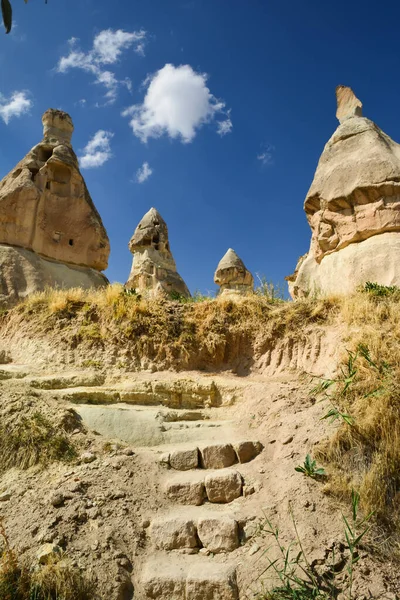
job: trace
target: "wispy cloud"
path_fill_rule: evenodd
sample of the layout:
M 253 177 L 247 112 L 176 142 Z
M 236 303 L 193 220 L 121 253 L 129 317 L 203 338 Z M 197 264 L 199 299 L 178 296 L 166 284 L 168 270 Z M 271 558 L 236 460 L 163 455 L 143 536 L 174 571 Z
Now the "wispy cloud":
M 137 170 L 136 175 L 136 181 L 141 184 L 145 182 L 152 174 L 154 170 L 150 167 L 148 162 L 144 162 L 142 166 Z
M 217 124 L 217 131 L 220 135 L 224 135 L 232 130 L 232 123 L 224 101 L 218 100 L 210 91 L 206 84 L 208 77 L 204 74 L 195 72 L 190 65 L 183 65 L 176 67 L 171 64 L 166 64 L 163 68 L 147 78 L 144 85 L 147 89 L 143 103 L 139 105 L 133 105 L 122 112 L 122 116 L 131 116 L 130 124 L 134 134 L 145 143 L 150 137 L 157 138 L 165 134 L 172 138 L 180 138 L 183 143 L 191 142 L 202 125 L 215 120 Z M 217 115 L 225 117 L 221 122 L 216 119 Z
M 222 137 L 231 132 L 233 128 L 233 124 L 231 119 L 230 116 L 231 110 L 228 110 L 226 114 L 226 119 L 217 123 L 217 133 Z
M 268 166 L 273 164 L 275 147 L 269 144 L 264 144 L 263 143 L 261 152 L 257 155 L 257 159 L 260 161 L 263 166 Z
M 68 55 L 60 58 L 57 65 L 56 70 L 59 73 L 65 73 L 72 69 L 80 69 L 93 75 L 96 83 L 104 86 L 107 90 L 105 96 L 108 104 L 114 103 L 118 94 L 118 89 L 120 85 L 124 85 L 131 91 L 131 84 L 130 79 L 118 80 L 114 72 L 104 67 L 107 65 L 115 65 L 119 60 L 124 50 L 131 48 L 139 55 L 144 56 L 144 50 L 147 38 L 147 32 L 142 30 L 131 32 L 126 32 L 122 30 L 116 30 L 108 29 L 102 31 L 96 35 L 93 41 L 92 49 L 88 52 L 83 52 L 79 47 L 79 41 L 76 37 L 69 40 L 70 51 Z
M 0 118 L 8 125 L 10 119 L 15 117 L 19 117 L 28 112 L 29 112 L 32 106 L 32 100 L 28 97 L 28 93 L 24 91 L 16 92 L 15 90 L 8 98 L 1 94 L 0 95 Z
M 95 168 L 101 166 L 112 157 L 110 142 L 114 134 L 109 131 L 99 130 L 94 135 L 83 150 L 83 154 L 79 159 L 81 168 Z

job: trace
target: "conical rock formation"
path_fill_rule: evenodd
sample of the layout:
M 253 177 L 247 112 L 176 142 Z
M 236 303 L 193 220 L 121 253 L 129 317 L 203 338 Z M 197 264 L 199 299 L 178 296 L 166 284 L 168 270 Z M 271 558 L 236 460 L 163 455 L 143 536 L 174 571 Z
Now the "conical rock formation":
M 300 259 L 294 275 L 288 278 L 291 292 L 294 297 L 301 296 L 312 291 L 348 293 L 367 280 L 376 281 L 382 284 L 400 284 L 400 235 L 400 145 L 395 142 L 370 120 L 361 116 L 361 103 L 350 89 L 340 85 L 337 91 L 338 110 L 337 115 L 341 123 L 325 147 L 318 164 L 314 179 L 306 198 L 304 207 L 312 232 L 311 246 L 308 254 Z
M 138 225 L 129 243 L 129 248 L 134 257 L 130 275 L 125 287 L 152 295 L 163 293 L 169 294 L 174 293 L 190 298 L 190 293 L 185 283 L 176 270 L 176 265 L 169 246 L 168 231 L 167 225 L 159 213 L 155 208 L 151 208 L 144 216 Z
M 109 241 L 100 217 L 92 201 L 78 166 L 78 161 L 71 145 L 73 126 L 70 116 L 62 111 L 50 109 L 43 114 L 44 139 L 32 149 L 0 183 L 0 303 L 9 304 L 31 292 L 43 289 L 48 286 L 65 287 L 77 286 L 92 287 L 105 284 L 108 280 L 99 272 L 107 267 L 109 251 Z
M 220 286 L 219 294 L 232 292 L 245 294 L 246 293 L 253 290 L 254 282 L 252 274 L 247 270 L 243 262 L 232 248 L 230 247 L 219 263 L 214 276 L 214 282 Z

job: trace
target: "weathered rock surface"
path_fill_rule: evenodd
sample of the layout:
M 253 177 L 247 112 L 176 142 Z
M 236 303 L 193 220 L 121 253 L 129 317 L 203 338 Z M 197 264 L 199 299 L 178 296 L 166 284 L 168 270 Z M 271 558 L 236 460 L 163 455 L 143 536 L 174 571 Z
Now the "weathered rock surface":
M 169 600 L 238 600 L 238 589 L 235 568 L 229 565 L 215 563 L 209 560 L 201 560 L 197 557 L 186 557 L 194 560 L 180 560 L 178 564 L 176 559 L 167 559 L 163 557 L 156 557 L 147 563 L 143 572 L 141 581 L 146 599 Z
M 357 116 L 362 117 L 362 103 L 355 95 L 351 88 L 343 85 L 339 85 L 336 89 L 337 109 L 336 116 L 340 123 L 341 123 L 346 119 L 350 117 Z
M 254 285 L 253 275 L 247 270 L 243 262 L 232 248 L 230 247 L 219 263 L 214 276 L 214 282 L 220 286 L 219 294 L 231 292 L 242 293 L 252 292 Z
M 251 441 L 243 441 L 238 443 L 234 445 L 238 459 L 240 463 L 246 463 L 252 460 L 263 450 L 263 446 L 260 442 L 256 441 L 257 442 Z
M 355 96 L 350 88 L 340 86 L 337 91 L 339 126 L 325 147 L 318 164 L 314 179 L 306 198 L 304 207 L 312 232 L 311 246 L 308 254 L 300 259 L 293 276 L 288 277 L 290 291 L 294 297 L 301 296 L 313 291 L 325 293 L 332 289 L 331 282 L 335 281 L 334 292 L 341 293 L 351 291 L 368 279 L 384 284 L 389 280 L 393 283 L 400 284 L 400 266 L 392 270 L 397 260 L 397 248 L 386 246 L 386 257 L 374 257 L 369 250 L 375 243 L 364 243 L 373 237 L 400 231 L 400 145 L 395 142 L 370 120 L 361 116 L 361 103 Z M 353 261 L 362 257 L 362 267 L 357 271 Z M 355 274 L 349 282 L 344 272 Z M 344 252 L 350 246 L 361 246 Z M 341 271 L 335 270 L 340 263 Z M 382 247 L 383 239 L 377 245 Z
M 44 257 L 71 264 L 87 267 L 100 271 L 108 267 L 109 241 L 100 217 L 87 190 L 84 180 L 79 170 L 78 161 L 70 142 L 73 129 L 73 125 L 69 115 L 61 111 L 50 109 L 43 114 L 44 139 L 32 149 L 0 183 L 0 243 L 20 247 L 34 251 Z
M 204 517 L 199 519 L 197 525 L 197 531 L 200 541 L 204 547 L 213 553 L 226 552 L 230 552 L 237 548 L 239 544 L 238 527 L 237 523 L 235 520 L 228 516 L 219 515 L 218 517 Z
M 150 533 L 151 539 L 157 549 L 170 550 L 184 548 L 194 548 L 198 546 L 194 521 L 183 518 L 161 518 L 153 521 L 150 528 Z
M 99 272 L 107 267 L 110 248 L 108 238 L 100 217 L 93 203 L 79 169 L 77 158 L 71 146 L 72 120 L 68 114 L 54 109 L 50 109 L 43 114 L 44 139 L 32 149 L 0 183 L 0 303 L 11 304 L 30 293 L 50 287 L 99 287 L 107 284 L 107 279 Z
M 65 289 L 76 287 L 87 289 L 106 286 L 108 282 L 107 278 L 97 270 L 45 259 L 32 251 L 14 246 L 0 245 L 0 306 L 9 306 L 35 292 L 42 291 L 50 287 Z
M 151 208 L 144 216 L 138 225 L 129 243 L 129 248 L 134 256 L 132 267 L 126 287 L 132 289 L 152 295 L 163 293 L 170 295 L 174 293 L 179 294 L 185 297 L 190 297 L 190 293 L 185 283 L 177 272 L 175 262 L 170 249 L 167 225 L 159 213 L 155 208 Z
M 202 474 L 201 476 L 183 478 L 183 474 L 178 478 L 172 478 L 167 483 L 166 490 L 168 498 L 176 502 L 183 504 L 201 505 L 205 498 L 205 488 Z
M 214 444 L 212 445 L 204 446 L 200 448 L 202 460 L 202 466 L 207 469 L 220 469 L 232 466 L 237 460 L 235 452 L 231 444 Z
M 182 471 L 193 469 L 198 467 L 199 459 L 198 452 L 198 448 L 191 448 L 193 449 L 176 450 L 172 452 L 169 457 L 169 463 L 172 468 L 178 470 L 184 470 Z
M 236 470 L 227 470 L 219 473 L 218 472 L 207 475 L 205 479 L 205 488 L 209 501 L 215 503 L 228 503 L 239 497 L 242 492 L 242 477 Z

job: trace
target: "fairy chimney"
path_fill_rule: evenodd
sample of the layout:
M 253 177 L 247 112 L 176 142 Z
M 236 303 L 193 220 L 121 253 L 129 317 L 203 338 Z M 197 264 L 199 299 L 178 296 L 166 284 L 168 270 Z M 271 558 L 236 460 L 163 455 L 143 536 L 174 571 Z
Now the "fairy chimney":
M 67 113 L 50 108 L 43 115 L 43 140 L 31 149 L 28 153 L 0 183 L 0 282 L 0 303 L 6 303 L 8 294 L 11 301 L 48 286 L 67 287 L 94 287 L 107 284 L 107 280 L 100 272 L 107 267 L 110 248 L 108 237 L 100 216 L 95 207 L 79 169 L 78 160 L 71 146 L 73 127 L 72 119 Z
M 133 256 L 132 269 L 125 287 L 129 289 L 133 289 L 154 297 L 162 292 L 170 296 L 176 294 L 186 297 L 190 297 L 190 293 L 184 281 L 177 272 L 175 262 L 170 249 L 167 226 L 160 214 L 155 208 L 151 208 L 144 216 L 138 225 L 129 243 L 129 248 Z
M 338 127 L 325 146 L 318 163 L 314 178 L 305 200 L 304 208 L 311 230 L 311 242 L 309 252 L 299 260 L 295 273 L 287 278 L 291 295 L 295 298 L 305 296 L 311 293 L 350 293 L 368 280 L 385 285 L 400 285 L 400 146 L 387 135 L 372 121 L 362 116 L 362 104 L 349 87 L 339 86 L 336 91 Z
M 246 268 L 243 262 L 232 248 L 230 247 L 219 263 L 214 276 L 214 282 L 220 286 L 219 294 L 230 293 L 235 293 L 244 294 L 253 291 L 254 283 L 253 276 Z

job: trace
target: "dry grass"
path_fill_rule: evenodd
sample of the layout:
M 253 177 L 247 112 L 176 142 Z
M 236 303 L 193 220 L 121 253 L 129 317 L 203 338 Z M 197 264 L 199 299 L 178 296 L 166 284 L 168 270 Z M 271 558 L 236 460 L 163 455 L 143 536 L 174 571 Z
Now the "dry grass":
M 53 562 L 33 571 L 20 564 L 16 551 L 11 546 L 3 522 L 0 518 L 0 537 L 3 546 L 3 550 L 0 556 L 0 600 L 95 600 L 99 597 L 95 594 L 93 582 L 84 576 L 78 569 L 74 568 L 65 560 Z
M 163 299 L 146 299 L 125 293 L 122 286 L 114 285 L 102 290 L 89 292 L 78 289 L 63 291 L 51 290 L 33 295 L 4 317 L 4 322 L 15 329 L 23 323 L 25 329 L 37 335 L 53 335 L 70 347 L 105 349 L 111 345 L 114 349 L 122 349 L 135 369 L 135 361 L 140 366 L 140 359 L 146 358 L 156 363 L 159 368 L 174 368 L 178 369 L 234 367 L 246 357 L 254 354 L 253 349 L 256 339 L 280 336 L 290 330 L 292 336 L 300 335 L 302 330 L 311 323 L 324 322 L 335 313 L 338 305 L 335 299 L 313 301 L 307 300 L 295 303 L 284 302 L 266 294 L 253 294 L 233 299 L 225 297 L 199 299 L 195 302 L 182 302 Z
M 400 295 L 396 293 L 383 297 L 377 297 L 364 292 L 342 299 L 340 310 L 340 320 L 348 326 L 347 348 L 353 351 L 358 347 L 366 347 L 373 364 L 360 354 L 354 364 L 357 372 L 352 383 L 344 395 L 339 395 L 336 389 L 336 401 L 344 411 L 355 419 L 351 427 L 344 422 L 328 441 L 319 445 L 318 456 L 335 467 L 327 490 L 341 496 L 349 494 L 353 487 L 360 492 L 363 507 L 366 512 L 375 511 L 378 523 L 393 532 L 392 543 L 399 548 L 400 530 L 400 327 Z M 344 367 L 347 359 L 345 354 L 342 362 Z
M 54 426 L 41 413 L 37 412 L 30 416 L 14 417 L 12 421 L 0 423 L 0 472 L 15 467 L 25 469 L 37 464 L 46 465 L 54 461 L 71 461 L 76 455 L 76 451 L 67 437 Z

